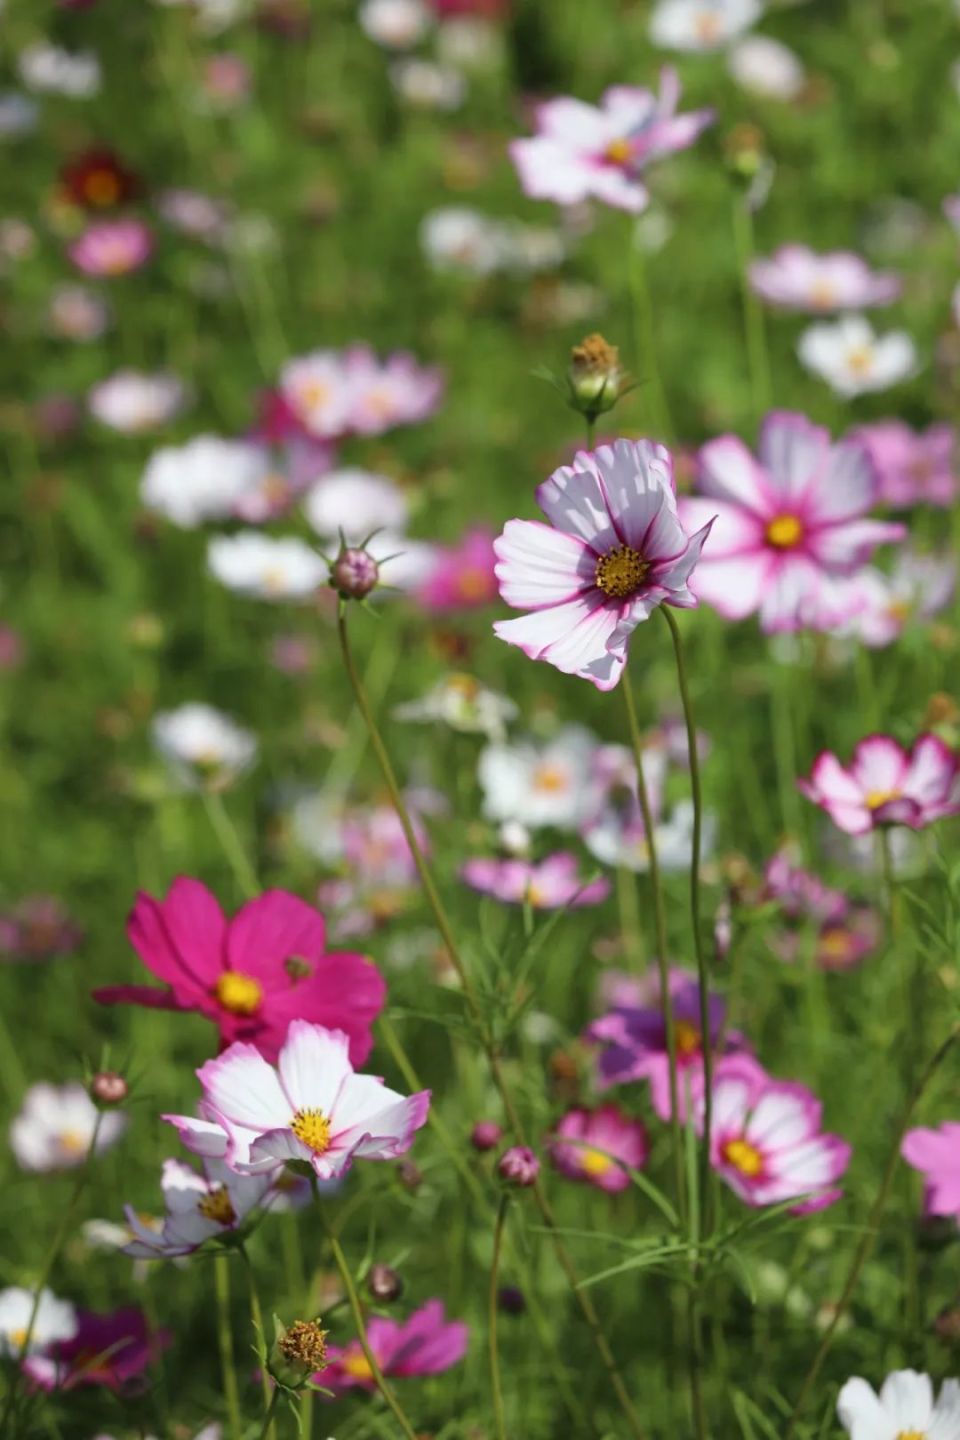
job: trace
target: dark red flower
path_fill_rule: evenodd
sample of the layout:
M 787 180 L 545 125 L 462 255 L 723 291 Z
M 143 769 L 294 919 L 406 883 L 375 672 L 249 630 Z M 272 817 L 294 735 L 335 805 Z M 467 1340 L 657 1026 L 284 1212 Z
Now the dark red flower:
M 140 181 L 133 171 L 126 167 L 114 151 L 106 147 L 96 147 L 84 151 L 61 167 L 60 178 L 64 192 L 74 204 L 88 210 L 105 210 L 112 209 L 134 198 L 140 191 Z

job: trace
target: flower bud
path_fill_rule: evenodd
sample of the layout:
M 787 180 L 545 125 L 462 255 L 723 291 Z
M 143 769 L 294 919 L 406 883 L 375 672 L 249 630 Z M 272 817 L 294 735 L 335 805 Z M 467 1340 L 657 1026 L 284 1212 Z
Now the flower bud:
M 529 1187 L 535 1183 L 540 1169 L 540 1163 L 534 1152 L 527 1146 L 514 1146 L 505 1151 L 499 1162 L 498 1171 L 501 1178 L 510 1185 L 518 1187 Z
M 397 1167 L 397 1174 L 399 1181 L 403 1188 L 413 1193 L 419 1189 L 423 1180 L 422 1172 L 415 1162 L 411 1160 L 402 1160 Z
M 575 406 L 581 413 L 593 417 L 612 409 L 620 395 L 624 379 L 617 347 L 611 345 L 598 333 L 593 333 L 572 349 L 568 378 Z
M 404 1287 L 402 1278 L 392 1267 L 381 1263 L 376 1263 L 371 1267 L 367 1279 L 367 1288 L 371 1296 L 376 1300 L 386 1304 L 390 1303 L 398 1299 L 402 1293 Z
M 498 1291 L 498 1306 L 500 1310 L 509 1315 L 519 1315 L 524 1313 L 526 1309 L 526 1302 L 523 1293 L 519 1288 L 512 1286 L 502 1286 Z
M 471 1144 L 478 1151 L 485 1152 L 496 1148 L 502 1136 L 502 1127 L 494 1121 L 484 1120 L 476 1123 L 471 1132 Z
M 305 1385 L 314 1373 L 325 1368 L 327 1364 L 326 1347 L 327 1332 L 322 1329 L 318 1321 L 295 1321 L 285 1329 L 275 1317 L 275 1339 L 269 1355 L 267 1368 L 276 1381 L 289 1389 L 298 1389 Z
M 376 588 L 379 578 L 378 564 L 370 553 L 363 549 L 343 546 L 331 566 L 330 579 L 331 585 L 343 599 L 363 599 Z
M 127 1083 L 123 1076 L 116 1072 L 110 1071 L 102 1071 L 95 1074 L 90 1083 L 90 1092 L 92 1097 L 102 1105 L 112 1106 L 120 1104 L 126 1099 L 129 1092 Z

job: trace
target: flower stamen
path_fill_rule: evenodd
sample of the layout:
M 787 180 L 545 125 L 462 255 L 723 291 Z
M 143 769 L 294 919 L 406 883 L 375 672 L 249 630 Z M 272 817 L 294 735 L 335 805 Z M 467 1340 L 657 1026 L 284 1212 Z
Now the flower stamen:
M 649 565 L 638 552 L 628 545 L 620 545 L 597 559 L 595 574 L 595 584 L 607 596 L 614 599 L 625 599 L 632 595 L 640 588 L 648 573 Z
M 220 1185 L 201 1198 L 197 1207 L 200 1213 L 207 1219 L 224 1227 L 229 1227 L 235 1225 L 238 1218 L 226 1186 Z
M 804 533 L 804 527 L 799 518 L 790 514 L 782 514 L 776 516 L 769 521 L 766 528 L 766 540 L 772 547 L 783 550 L 795 548 L 801 543 Z
M 331 1127 L 329 1119 L 317 1108 L 297 1111 L 289 1126 L 297 1139 L 315 1154 L 319 1155 L 328 1151 L 331 1141 Z
M 243 1016 L 252 1016 L 259 1010 L 263 999 L 262 986 L 255 978 L 242 972 L 227 970 L 220 976 L 214 988 L 216 999 L 223 1008 L 232 1013 Z
M 745 1139 L 740 1138 L 727 1141 L 722 1147 L 723 1158 L 746 1177 L 752 1179 L 760 1175 L 764 1168 L 763 1156 L 757 1148 Z

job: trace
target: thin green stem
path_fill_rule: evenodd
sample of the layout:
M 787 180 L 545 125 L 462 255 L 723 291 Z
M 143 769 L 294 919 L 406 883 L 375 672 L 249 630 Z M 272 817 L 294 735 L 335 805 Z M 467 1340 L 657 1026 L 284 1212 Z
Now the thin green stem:
M 783 1439 L 791 1440 L 805 1406 L 829 1351 L 838 1328 L 848 1309 L 865 1265 L 873 1249 L 899 1161 L 902 1142 L 918 1104 L 941 1065 L 960 1036 L 960 1026 L 953 1029 L 932 1057 L 910 1095 L 894 1137 L 878 1191 L 868 1217 L 861 1240 L 855 1252 L 838 1302 L 803 1381 Z
M 281 1394 L 279 1387 L 275 1387 L 266 1410 L 259 1440 L 267 1440 L 268 1435 L 275 1433 L 274 1421 Z
M 203 789 L 202 794 L 205 807 L 213 829 L 222 847 L 225 857 L 230 865 L 239 888 L 246 898 L 255 898 L 260 892 L 259 882 L 219 792 Z
M 646 836 L 650 878 L 653 899 L 657 965 L 659 974 L 660 1000 L 663 1015 L 668 1056 L 671 1117 L 671 1147 L 678 1212 L 683 1222 L 686 1214 L 686 1197 L 683 1138 L 681 1130 L 675 1020 L 670 985 L 665 904 L 653 815 L 643 765 L 643 745 L 629 672 L 623 678 L 622 687 L 637 776 L 637 790 Z
M 754 253 L 754 242 L 752 214 L 742 195 L 736 194 L 733 208 L 733 225 L 744 315 L 744 322 L 754 415 L 758 422 L 770 408 L 770 369 L 764 317 L 760 301 L 749 283 L 749 271 Z
M 230 1310 L 229 1258 L 224 1251 L 214 1257 L 214 1275 L 217 1306 L 217 1332 L 222 1381 L 227 1412 L 228 1430 L 231 1440 L 241 1440 L 242 1428 L 238 1383 L 236 1371 Z
M 254 1333 L 256 1350 L 259 1363 L 265 1420 L 262 1434 L 270 1440 L 276 1440 L 276 1429 L 272 1416 L 275 1391 L 272 1385 L 267 1364 L 267 1345 L 260 1302 L 253 1267 L 245 1246 L 241 1244 L 239 1250 L 247 1270 L 249 1293 L 250 1319 Z
M 892 847 L 891 830 L 888 826 L 881 826 L 878 832 L 886 911 L 887 915 L 889 939 L 891 943 L 899 937 L 902 927 L 898 891 Z
M 509 1204 L 509 1195 L 504 1192 L 499 1205 L 494 1230 L 493 1247 L 488 1294 L 488 1338 L 491 1385 L 497 1440 L 506 1440 L 506 1432 L 497 1338 L 498 1310 L 498 1276 L 506 1216 Z
M 359 1298 L 349 1266 L 338 1238 L 329 1222 L 325 1207 L 317 1197 L 317 1208 L 326 1232 L 334 1260 L 346 1292 L 358 1339 L 372 1376 L 373 1380 L 407 1440 L 417 1440 L 416 1434 L 391 1387 L 384 1376 L 376 1357 L 370 1345 Z M 314 1183 L 315 1199 L 318 1193 Z

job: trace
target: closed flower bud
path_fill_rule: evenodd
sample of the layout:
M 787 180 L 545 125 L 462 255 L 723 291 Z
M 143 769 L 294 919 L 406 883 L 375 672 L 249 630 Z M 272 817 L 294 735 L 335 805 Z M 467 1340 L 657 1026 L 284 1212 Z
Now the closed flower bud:
M 313 1374 L 327 1366 L 326 1344 L 327 1332 L 322 1329 L 318 1321 L 295 1321 L 286 1329 L 275 1319 L 275 1339 L 268 1358 L 268 1370 L 275 1380 L 289 1389 L 297 1389 L 306 1384 Z
M 397 1167 L 397 1174 L 399 1181 L 403 1188 L 413 1193 L 419 1189 L 423 1180 L 422 1172 L 415 1162 L 411 1160 L 402 1160 Z
M 364 549 L 343 547 L 331 565 L 330 583 L 343 599 L 363 599 L 376 588 L 379 578 L 378 562 Z
M 498 1306 L 505 1314 L 514 1315 L 519 1315 L 524 1313 L 526 1309 L 526 1302 L 523 1293 L 519 1288 L 512 1286 L 503 1286 L 498 1291 Z
M 493 1121 L 486 1120 L 475 1123 L 471 1133 L 471 1144 L 477 1151 L 484 1152 L 494 1149 L 499 1143 L 503 1133 L 500 1125 Z
M 367 1288 L 371 1296 L 376 1300 L 382 1303 L 388 1304 L 399 1298 L 403 1291 L 403 1281 L 400 1275 L 391 1267 L 385 1264 L 377 1263 L 372 1266 L 367 1277 Z
M 501 1158 L 498 1167 L 498 1172 L 501 1178 L 510 1185 L 518 1187 L 529 1187 L 535 1183 L 540 1169 L 540 1163 L 536 1155 L 529 1147 L 515 1146 L 508 1149 Z
M 128 1094 L 128 1085 L 123 1076 L 116 1072 L 108 1071 L 101 1071 L 94 1075 L 90 1083 L 90 1092 L 93 1098 L 102 1105 L 111 1106 L 121 1104 Z
M 612 409 L 620 395 L 624 377 L 621 369 L 618 349 L 607 342 L 602 335 L 595 332 L 572 349 L 568 377 L 575 406 L 581 413 L 593 417 Z

